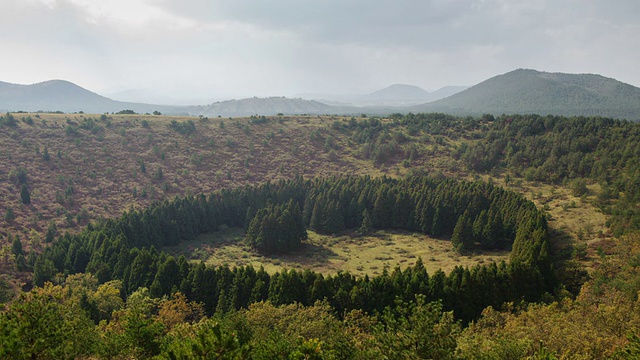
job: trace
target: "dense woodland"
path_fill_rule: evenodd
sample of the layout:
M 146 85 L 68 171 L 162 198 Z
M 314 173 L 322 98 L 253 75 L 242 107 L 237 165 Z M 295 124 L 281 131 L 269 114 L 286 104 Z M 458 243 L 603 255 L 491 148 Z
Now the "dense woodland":
M 495 120 L 491 118 L 486 134 L 482 140 L 469 146 L 464 145 L 457 149 L 457 154 L 471 169 L 482 172 L 505 169 L 516 176 L 521 176 L 526 179 L 557 184 L 561 183 L 568 184 L 579 197 L 586 192 L 585 186 L 580 186 L 586 179 L 600 183 L 603 189 L 598 197 L 599 204 L 606 213 L 611 215 L 610 224 L 612 230 L 617 236 L 629 231 L 640 230 L 640 214 L 637 210 L 637 205 L 640 200 L 640 127 L 638 123 L 604 118 L 567 118 L 552 116 L 545 117 L 531 115 L 527 116 L 503 116 Z
M 24 250 L 20 235 L 8 235 L 17 269 L 32 272 L 34 289 L 9 302 L 0 317 L 1 358 L 245 358 L 331 359 L 336 358 L 458 358 L 481 359 L 524 358 L 634 358 L 640 354 L 637 259 L 640 253 L 637 207 L 639 193 L 637 123 L 607 119 L 518 116 L 459 118 L 438 114 L 395 115 L 387 122 L 375 118 L 332 122 L 329 127 L 337 138 L 341 133 L 360 146 L 359 155 L 379 165 L 400 157 L 410 163 L 424 151 L 411 142 L 424 133 L 476 173 L 506 174 L 505 183 L 519 178 L 570 187 L 576 197 L 586 194 L 586 181 L 602 185 L 596 204 L 609 215 L 611 232 L 619 237 L 614 248 L 577 293 L 566 292 L 560 254 L 554 254 L 545 213 L 519 194 L 488 182 L 455 180 L 439 175 L 430 177 L 417 170 L 400 179 L 364 176 L 341 176 L 307 179 L 297 175 L 293 179 L 217 190 L 212 193 L 174 197 L 137 210 L 132 208 L 121 216 L 90 223 L 82 232 L 59 234 L 51 225 L 43 238 L 48 245 L 39 253 Z M 194 240 L 197 236 L 226 228 L 244 228 L 246 244 L 262 253 L 274 255 L 296 251 L 311 230 L 321 234 L 337 234 L 346 230 L 362 234 L 379 230 L 403 230 L 449 240 L 461 255 L 484 249 L 511 250 L 510 262 L 484 264 L 470 268 L 456 267 L 451 273 L 427 272 L 420 259 L 413 267 L 393 269 L 377 276 L 357 277 L 344 272 L 326 276 L 309 270 L 286 270 L 271 274 L 253 267 L 213 267 L 166 254 L 162 249 Z M 338 148 L 333 134 L 317 132 L 310 140 L 323 142 L 329 152 Z M 171 124 L 178 130 L 190 131 L 196 123 Z M 2 298 L 9 301 L 9 291 L 0 284 Z M 13 126 L 5 115 L 0 126 Z M 11 174 L 19 184 L 23 172 Z M 255 117 L 255 126 L 269 119 Z M 26 192 L 21 201 L 29 201 L 28 187 Z

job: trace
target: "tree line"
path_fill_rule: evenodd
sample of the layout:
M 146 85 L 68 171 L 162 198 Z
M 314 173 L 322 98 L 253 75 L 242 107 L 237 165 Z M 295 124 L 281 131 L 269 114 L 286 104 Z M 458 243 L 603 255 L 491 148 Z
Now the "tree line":
M 118 218 L 90 225 L 81 234 L 61 236 L 37 258 L 34 264 L 34 284 L 40 286 L 62 274 L 93 273 L 101 283 L 117 279 L 123 282 L 123 295 L 130 294 L 142 287 L 148 287 L 154 297 L 181 291 L 191 300 L 203 303 L 207 313 L 243 308 L 256 301 L 268 300 L 275 304 L 299 303 L 308 304 L 325 299 L 340 313 L 347 310 L 381 311 L 384 307 L 393 305 L 396 298 L 411 299 L 418 293 L 425 295 L 428 301 L 442 300 L 446 310 L 453 310 L 459 319 L 470 320 L 488 305 L 498 306 L 505 301 L 534 301 L 555 288 L 545 218 L 533 204 L 514 193 L 488 183 L 456 181 L 450 179 L 415 176 L 400 180 L 386 178 L 348 177 L 308 180 L 298 177 L 292 180 L 218 191 L 212 194 L 166 200 L 143 210 L 130 210 Z M 419 262 L 415 267 L 374 277 L 359 278 L 347 273 L 325 276 L 309 271 L 287 270 L 271 275 L 251 267 L 208 267 L 203 264 L 191 264 L 183 257 L 176 259 L 157 249 L 193 239 L 199 234 L 215 231 L 223 225 L 248 229 L 247 240 L 258 249 L 269 252 L 294 251 L 299 239 L 284 243 L 281 234 L 304 236 L 303 226 L 324 233 L 336 233 L 346 229 L 362 227 L 369 220 L 375 229 L 403 229 L 441 237 L 465 238 L 462 250 L 471 251 L 476 247 L 512 249 L 510 262 L 467 268 L 457 268 L 448 275 L 440 271 L 429 275 Z M 457 229 L 464 223 L 464 231 Z
M 640 123 L 601 117 L 572 117 L 528 115 L 504 115 L 497 118 L 490 117 L 486 119 L 488 128 L 483 132 L 480 141 L 468 145 L 463 143 L 454 154 L 466 163 L 470 169 L 480 172 L 489 172 L 504 169 L 516 176 L 521 176 L 528 180 L 540 181 L 553 184 L 579 182 L 588 179 L 601 185 L 601 190 L 597 197 L 599 206 L 611 217 L 608 223 L 614 234 L 618 236 L 630 231 L 640 229 L 640 214 L 637 210 L 637 205 L 640 200 Z M 587 191 L 581 192 L 575 192 L 578 196 Z

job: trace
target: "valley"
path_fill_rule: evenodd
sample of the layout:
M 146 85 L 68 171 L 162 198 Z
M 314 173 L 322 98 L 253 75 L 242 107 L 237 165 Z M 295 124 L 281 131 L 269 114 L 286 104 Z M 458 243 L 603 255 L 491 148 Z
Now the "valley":
M 625 270 L 638 250 L 626 241 L 634 235 L 635 214 L 625 210 L 634 200 L 632 164 L 637 124 L 596 118 L 539 117 L 535 115 L 469 118 L 437 114 L 396 114 L 382 118 L 366 116 L 253 116 L 242 118 L 218 118 L 128 114 L 69 114 L 17 113 L 3 115 L 0 127 L 3 184 L 2 271 L 0 294 L 6 298 L 36 284 L 31 296 L 70 289 L 82 277 L 80 288 L 94 306 L 103 307 L 102 292 L 124 292 L 127 299 L 164 297 L 161 305 L 177 301 L 203 306 L 200 311 L 229 319 L 226 312 L 240 309 L 243 318 L 255 319 L 262 306 L 273 306 L 270 312 L 283 310 L 293 302 L 302 305 L 292 316 L 302 316 L 323 298 L 331 311 L 378 313 L 385 309 L 407 309 L 393 300 L 421 306 L 416 290 L 429 301 L 444 301 L 441 310 L 463 322 L 479 320 L 454 337 L 460 350 L 472 355 L 476 333 L 491 341 L 490 352 L 505 346 L 488 333 L 483 322 L 503 315 L 515 330 L 523 318 L 508 312 L 490 313 L 516 298 L 543 304 L 551 296 L 563 297 L 566 308 L 528 307 L 528 312 L 561 310 L 560 320 L 598 299 L 602 287 L 619 297 L 618 317 L 634 304 L 626 294 L 635 289 L 634 276 Z M 306 223 L 306 235 L 291 251 L 261 250 L 246 243 L 250 231 L 259 243 L 273 240 L 265 229 L 285 234 L 299 231 L 276 229 Z M 92 318 L 123 324 L 129 321 L 112 318 L 119 311 L 134 311 L 120 300 L 113 313 L 106 311 Z M 623 345 L 617 335 L 607 335 L 601 355 Z M 613 168 L 585 167 L 592 156 L 617 163 Z M 527 339 L 538 338 L 559 354 L 564 350 L 551 340 L 529 332 Z M 390 335 L 380 329 L 357 328 L 377 340 Z M 86 329 L 91 333 L 117 340 L 114 330 Z M 378 347 L 353 345 L 362 337 L 347 337 L 357 352 Z M 622 132 L 627 134 L 614 150 L 608 144 Z M 517 344 L 519 351 L 534 352 L 529 342 Z M 168 321 L 163 315 L 152 315 L 151 322 Z M 55 294 L 71 304 L 79 298 Z M 601 129 L 600 141 L 593 138 L 593 127 Z M 602 324 L 588 323 L 588 329 L 601 328 Z M 514 330 L 505 329 L 502 334 L 512 336 Z M 501 142 L 507 136 L 518 143 Z M 366 315 L 369 322 L 379 317 Z

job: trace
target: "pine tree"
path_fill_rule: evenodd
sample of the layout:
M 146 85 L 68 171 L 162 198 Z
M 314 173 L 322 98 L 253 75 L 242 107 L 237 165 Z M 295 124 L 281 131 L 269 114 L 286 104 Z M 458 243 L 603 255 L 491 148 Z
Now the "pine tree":
M 327 234 L 334 234 L 338 233 L 344 229 L 344 220 L 338 201 L 332 201 L 327 205 L 327 210 L 325 214 L 325 225 L 321 231 Z
M 299 208 L 293 205 L 292 201 L 285 205 L 281 205 L 275 206 L 269 203 L 266 207 L 259 210 L 251 221 L 248 228 L 245 240 L 247 244 L 264 253 L 277 253 L 288 252 L 296 249 L 307 235 Z M 293 213 L 289 210 L 293 209 Z
M 229 305 L 226 293 L 224 289 L 223 288 L 220 292 L 215 311 L 216 314 L 221 315 L 225 313 L 229 310 Z
M 29 204 L 31 203 L 30 194 L 26 184 L 23 184 L 22 187 L 20 194 L 21 200 L 23 204 Z
M 451 241 L 454 247 L 460 252 L 466 251 L 470 250 L 473 244 L 473 228 L 471 222 L 469 218 L 469 211 L 467 210 L 459 217 L 454 229 Z
M 18 235 L 17 235 L 13 238 L 12 247 L 12 253 L 16 256 L 20 255 L 24 255 L 23 248 L 22 244 Z
M 484 229 L 488 222 L 487 211 L 483 209 L 473 222 L 473 235 L 476 241 L 482 244 L 484 244 L 486 240 L 484 236 Z
M 359 232 L 363 235 L 367 235 L 372 229 L 372 220 L 370 215 L 367 209 L 365 209 L 362 214 L 362 219 L 363 217 L 362 223 L 359 229 Z
M 310 220 L 310 228 L 315 231 L 319 232 L 323 232 L 324 230 L 325 215 L 324 202 L 321 197 L 318 197 L 313 207 Z
M 15 219 L 15 215 L 13 210 L 10 206 L 6 211 L 4 216 L 4 220 L 8 222 L 10 222 L 14 220 Z
M 48 149 L 49 148 L 45 145 L 43 153 L 43 159 L 48 162 L 50 161 L 50 155 Z
M 442 235 L 443 220 L 442 220 L 441 216 L 440 207 L 436 208 L 435 213 L 433 217 L 433 221 L 432 221 L 430 234 L 437 237 L 438 236 Z
M 50 243 L 54 240 L 55 236 L 57 233 L 57 227 L 54 221 L 52 220 L 49 225 L 45 236 L 45 241 L 46 243 Z

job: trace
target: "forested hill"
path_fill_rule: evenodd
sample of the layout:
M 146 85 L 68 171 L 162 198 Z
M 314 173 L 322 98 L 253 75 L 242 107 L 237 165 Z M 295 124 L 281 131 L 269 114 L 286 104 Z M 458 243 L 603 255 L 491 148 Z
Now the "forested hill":
M 414 112 L 435 111 L 456 114 L 480 115 L 486 113 L 495 115 L 508 114 L 530 114 L 576 116 L 599 116 L 635 120 L 640 120 L 640 88 L 609 78 L 598 75 L 585 74 L 548 73 L 534 70 L 520 69 L 491 78 L 459 93 L 438 101 L 413 107 Z

